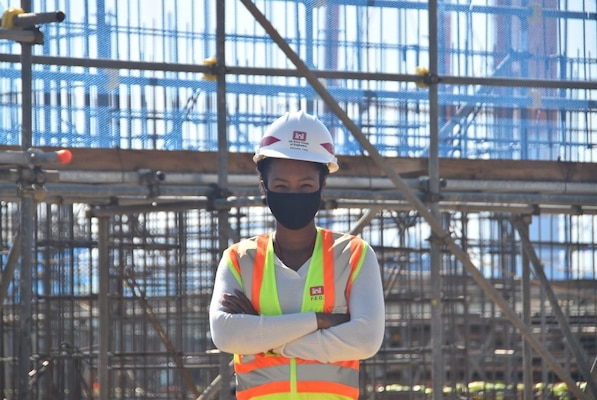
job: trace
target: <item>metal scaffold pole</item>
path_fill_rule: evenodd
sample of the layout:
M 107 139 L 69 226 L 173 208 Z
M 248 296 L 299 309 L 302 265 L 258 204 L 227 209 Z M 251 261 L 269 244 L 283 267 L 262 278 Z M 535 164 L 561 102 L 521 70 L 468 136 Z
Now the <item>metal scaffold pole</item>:
M 530 260 L 523 248 L 521 248 L 521 261 L 522 265 L 521 288 L 522 310 L 522 319 L 525 324 L 531 326 L 531 277 Z M 531 400 L 533 395 L 532 385 L 533 385 L 533 369 L 532 361 L 533 353 L 532 348 L 526 339 L 523 338 L 522 347 L 522 360 L 523 382 L 524 386 L 523 397 L 524 400 Z M 530 216 L 524 220 L 524 229 L 527 233 L 531 222 Z
M 109 357 L 108 357 L 110 341 L 110 276 L 109 229 L 109 217 L 105 216 L 97 217 L 98 221 L 98 279 L 99 283 L 98 300 L 99 317 L 98 320 L 99 325 L 98 346 L 97 379 L 99 386 L 98 400 L 107 400 L 110 398 L 109 393 Z
M 20 314 L 17 344 L 18 365 L 15 371 L 17 384 L 16 398 L 26 400 L 30 398 L 30 387 L 37 379 L 37 372 L 31 368 L 32 347 L 33 275 L 32 271 L 34 258 L 33 249 L 35 202 L 36 191 L 44 183 L 39 164 L 50 161 L 70 162 L 70 152 L 58 154 L 58 152 L 46 153 L 32 148 L 32 45 L 43 43 L 43 36 L 36 25 L 64 21 L 64 13 L 58 11 L 47 13 L 31 13 L 24 10 L 31 10 L 31 0 L 21 0 L 21 8 L 10 8 L 3 12 L 0 39 L 13 40 L 21 44 L 21 129 L 20 144 L 21 152 L 6 152 L 1 158 L 14 161 L 18 166 L 17 180 L 20 203 L 19 216 L 19 231 L 15 238 L 20 243 L 13 246 L 20 251 L 19 288 L 19 308 Z
M 217 158 L 218 166 L 218 171 L 217 182 L 219 190 L 217 197 L 225 196 L 228 189 L 228 142 L 226 124 L 226 83 L 225 36 L 226 6 L 224 1 L 218 1 L 216 8 L 216 17 L 217 21 L 216 34 L 217 47 L 216 51 L 217 87 L 217 122 L 218 154 Z M 229 400 L 231 397 L 229 388 L 231 379 L 230 368 L 230 355 L 223 352 L 220 355 L 220 373 L 221 381 L 219 395 L 219 400 Z M 228 244 L 228 225 L 229 213 L 228 209 L 218 210 L 218 245 L 220 249 L 226 248 Z
M 430 307 L 431 311 L 431 352 L 433 361 L 432 374 L 432 392 L 433 400 L 441 400 L 445 371 L 442 352 L 443 340 L 442 303 L 443 286 L 441 273 L 443 269 L 443 261 L 441 251 L 441 239 L 436 233 L 432 233 L 430 242 L 431 280 L 432 284 L 431 291 L 432 295 Z M 439 166 L 439 131 L 438 127 L 439 111 L 438 84 L 431 84 L 429 88 L 429 128 L 430 144 L 428 165 L 430 202 L 429 207 L 431 213 L 436 220 L 441 221 L 439 202 L 440 185 Z M 429 70 L 432 75 L 438 75 L 438 59 L 437 0 L 430 0 L 429 5 Z
M 21 260 L 20 267 L 20 319 L 18 374 L 18 398 L 24 400 L 29 399 L 29 382 L 30 360 L 32 349 L 31 337 L 32 327 L 32 260 L 31 253 L 33 245 L 33 207 L 34 209 L 32 187 L 28 185 L 21 188 L 20 217 Z M 32 57 L 32 43 L 21 43 L 21 71 L 22 111 L 21 149 L 25 151 L 31 147 L 32 143 Z M 21 0 L 21 9 L 26 10 L 31 10 L 31 1 Z

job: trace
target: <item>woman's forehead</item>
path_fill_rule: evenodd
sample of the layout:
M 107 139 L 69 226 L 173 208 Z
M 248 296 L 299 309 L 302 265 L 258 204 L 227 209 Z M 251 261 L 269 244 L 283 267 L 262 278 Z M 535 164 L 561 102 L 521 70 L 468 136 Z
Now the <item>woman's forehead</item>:
M 270 178 L 279 177 L 317 177 L 319 173 L 319 168 L 315 163 L 298 160 L 286 159 L 273 159 L 269 171 Z

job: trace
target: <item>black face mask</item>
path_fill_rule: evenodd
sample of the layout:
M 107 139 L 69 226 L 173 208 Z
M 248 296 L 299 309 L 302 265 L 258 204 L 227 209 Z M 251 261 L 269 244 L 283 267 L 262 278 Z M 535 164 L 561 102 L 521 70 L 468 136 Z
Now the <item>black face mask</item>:
M 266 201 L 273 215 L 279 223 L 288 229 L 293 230 L 297 230 L 305 227 L 312 221 L 320 207 L 321 199 L 321 190 L 309 193 L 287 193 L 273 192 L 266 189 Z

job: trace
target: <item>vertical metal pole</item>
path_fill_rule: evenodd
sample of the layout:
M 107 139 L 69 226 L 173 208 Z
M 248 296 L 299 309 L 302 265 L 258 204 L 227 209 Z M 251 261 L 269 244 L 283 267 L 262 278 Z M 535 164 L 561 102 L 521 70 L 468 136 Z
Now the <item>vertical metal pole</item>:
M 97 122 L 102 132 L 98 136 L 98 142 L 101 147 L 112 147 L 118 143 L 113 136 L 112 126 L 108 110 L 110 106 L 109 92 L 104 84 L 101 83 L 97 85 L 97 106 L 99 110 L 97 114 Z M 105 0 L 98 0 L 96 5 L 97 25 L 97 45 L 98 57 L 108 59 L 112 56 L 111 49 L 111 40 L 110 29 L 107 20 Z M 88 92 L 91 88 L 87 86 L 85 88 Z
M 20 225 L 21 237 L 21 246 L 20 283 L 20 320 L 19 345 L 18 352 L 19 356 L 18 365 L 18 398 L 24 400 L 29 399 L 29 384 L 30 358 L 32 351 L 32 344 L 31 340 L 32 328 L 32 257 L 33 241 L 32 237 L 33 229 L 33 195 L 26 188 L 21 195 Z
M 110 391 L 110 379 L 108 374 L 109 364 L 108 355 L 110 343 L 110 305 L 109 301 L 110 285 L 110 274 L 109 231 L 109 219 L 105 216 L 100 216 L 98 220 L 98 275 L 99 282 L 98 293 L 98 309 L 99 313 L 98 328 L 99 332 L 98 343 L 97 376 L 99 387 L 99 395 L 98 400 L 108 400 Z M 97 23 L 97 35 L 96 39 L 99 57 L 109 58 L 112 53 L 109 28 L 106 21 L 106 4 L 104 0 L 98 0 L 96 5 Z M 108 94 L 103 85 L 98 85 L 98 106 L 103 109 L 97 116 L 100 128 L 99 143 L 104 146 L 112 146 L 111 139 L 110 122 L 105 111 L 108 106 Z M 84 89 L 89 92 L 89 86 Z
M 436 234 L 432 233 L 430 244 L 430 253 L 431 271 L 430 275 L 431 283 L 431 326 L 432 380 L 433 400 L 442 400 L 444 379 L 444 366 L 442 350 L 443 340 L 442 305 L 442 289 L 441 272 L 443 268 L 441 252 L 441 243 Z M 430 140 L 428 165 L 429 179 L 429 191 L 432 195 L 430 206 L 430 211 L 436 220 L 441 221 L 438 196 L 440 188 L 439 178 L 439 135 L 438 120 L 439 116 L 438 103 L 438 84 L 429 84 L 429 123 Z M 433 76 L 438 74 L 438 27 L 437 0 L 430 0 L 428 9 L 429 27 L 429 71 Z
M 522 160 L 529 160 L 529 131 L 530 127 L 529 118 L 529 110 L 523 107 L 521 110 L 520 125 L 520 156 Z M 527 16 L 520 17 L 520 52 L 528 55 L 529 49 L 529 21 Z M 525 57 L 518 57 L 518 61 L 520 66 L 520 74 L 522 79 L 529 77 L 528 72 L 528 62 L 529 58 Z M 521 7 L 529 7 L 529 2 L 526 0 L 521 1 Z
M 522 295 L 522 320 L 527 326 L 531 326 L 531 304 L 530 273 L 531 271 L 529 258 L 524 250 L 521 247 L 522 267 L 522 281 L 521 285 Z M 523 340 L 522 347 L 523 357 L 522 361 L 523 367 L 523 382 L 524 386 L 523 397 L 524 400 L 532 400 L 533 393 L 532 348 L 525 337 Z M 528 235 L 528 227 L 530 223 L 530 216 L 524 218 L 524 230 Z
M 226 38 L 225 23 L 225 1 L 217 1 L 216 12 L 216 25 L 217 93 L 217 125 L 218 147 L 218 185 L 221 195 L 225 195 L 228 185 L 227 181 L 228 171 L 228 147 L 226 117 L 227 113 L 226 106 L 226 77 L 225 42 Z M 221 385 L 219 395 L 220 400 L 230 400 L 230 355 L 222 352 L 220 355 L 220 369 Z M 229 215 L 228 210 L 220 210 L 218 213 L 218 243 L 219 249 L 225 249 L 228 245 L 228 239 L 226 235 Z
M 18 352 L 18 398 L 24 400 L 29 399 L 29 382 L 30 358 L 32 351 L 31 335 L 32 331 L 32 265 L 33 233 L 33 215 L 34 205 L 32 188 L 29 186 L 21 188 L 20 216 L 21 248 L 20 279 L 20 326 Z M 32 45 L 27 43 L 21 43 L 21 79 L 22 101 L 22 117 L 21 150 L 26 151 L 32 146 Z M 21 0 L 21 8 L 29 13 L 31 7 L 30 0 Z
M 526 226 L 518 216 L 512 216 L 510 220 L 512 224 L 518 231 L 523 249 L 529 258 L 534 275 L 539 281 L 546 294 L 552 308 L 552 312 L 558 322 L 560 328 L 564 337 L 564 342 L 567 346 L 574 356 L 580 373 L 587 383 L 587 394 L 586 398 L 591 395 L 593 399 L 597 399 L 597 382 L 591 379 L 591 372 L 587 362 L 587 357 L 577 338 L 572 331 L 567 317 L 563 312 L 559 304 L 558 299 L 544 271 L 543 266 L 531 242 L 527 231 L 525 230 Z M 569 390 L 579 391 L 579 394 L 575 393 L 579 398 L 583 398 L 585 393 L 581 392 L 576 384 L 573 380 L 569 386 Z
M 108 357 L 110 338 L 110 328 L 109 324 L 110 320 L 109 293 L 110 289 L 109 284 L 109 271 L 110 267 L 109 250 L 109 217 L 101 215 L 98 219 L 98 278 L 99 282 L 98 293 L 98 309 L 99 313 L 98 328 L 99 333 L 98 342 L 98 354 L 97 377 L 99 385 L 99 395 L 98 400 L 109 400 L 109 377 L 108 373 L 109 363 Z
M 226 119 L 226 80 L 225 39 L 225 6 L 226 2 L 218 1 L 216 9 L 216 19 L 217 21 L 216 32 L 217 82 L 217 126 L 218 148 L 218 184 L 220 188 L 227 188 L 228 164 L 228 147 Z

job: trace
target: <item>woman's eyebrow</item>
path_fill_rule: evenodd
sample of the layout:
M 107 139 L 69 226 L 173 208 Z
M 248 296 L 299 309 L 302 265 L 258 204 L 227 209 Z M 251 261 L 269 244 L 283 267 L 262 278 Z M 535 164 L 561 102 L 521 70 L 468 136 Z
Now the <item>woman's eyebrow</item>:
M 315 177 L 311 176 L 303 176 L 305 177 L 300 177 L 296 180 L 300 182 L 309 181 L 317 181 L 317 179 Z M 284 176 L 274 176 L 276 177 L 272 177 L 271 180 L 272 182 L 277 181 L 279 181 L 286 182 L 290 179 Z

